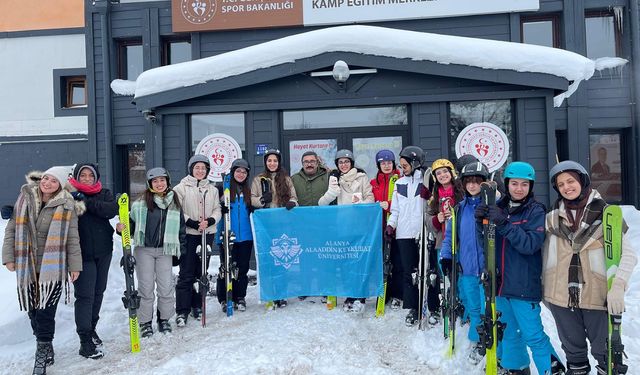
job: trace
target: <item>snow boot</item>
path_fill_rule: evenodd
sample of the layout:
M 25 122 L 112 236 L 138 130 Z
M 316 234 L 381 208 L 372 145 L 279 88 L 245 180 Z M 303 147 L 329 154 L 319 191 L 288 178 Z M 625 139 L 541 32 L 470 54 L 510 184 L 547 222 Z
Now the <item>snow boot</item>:
M 82 356 L 86 358 L 93 359 L 99 359 L 103 357 L 104 355 L 102 351 L 97 349 L 95 344 L 94 344 L 92 340 L 88 340 L 88 341 L 81 342 L 81 345 L 79 350 L 79 354 Z
M 220 302 L 221 307 L 221 311 L 226 314 L 227 310 L 227 305 L 226 301 L 221 301 L 223 302 Z
M 279 308 L 283 308 L 287 306 L 288 304 L 286 300 L 278 300 L 274 301 L 276 307 Z
M 554 356 L 552 354 L 551 359 L 551 375 L 565 375 L 566 370 L 564 366 L 560 360 Z
M 428 322 L 430 326 L 434 326 L 438 324 L 440 321 L 440 314 L 437 312 L 431 312 L 428 318 Z
M 390 306 L 391 310 L 398 310 L 401 308 L 402 304 L 402 300 L 401 300 L 397 298 L 392 298 Z
M 191 314 L 193 318 L 199 321 L 201 320 L 202 313 L 202 309 L 200 308 L 192 308 L 192 310 Z
M 364 311 L 365 307 L 365 303 L 360 300 L 355 300 L 352 305 L 350 312 L 360 313 Z
M 567 368 L 566 375 L 588 375 L 590 372 L 591 368 L 589 362 L 575 363 L 571 363 L 567 362 Z
M 350 298 L 347 298 L 344 302 L 343 307 L 343 311 L 348 312 L 352 311 L 353 310 L 353 306 L 354 300 Z
M 596 365 L 595 367 L 597 375 L 606 375 L 608 374 L 607 370 L 599 365 Z
M 244 298 L 239 298 L 237 304 L 236 309 L 241 312 L 246 311 L 246 302 Z
M 405 318 L 405 324 L 409 327 L 413 326 L 417 323 L 418 317 L 418 311 L 415 309 L 410 309 L 410 310 L 406 317 Z
M 146 338 L 151 337 L 154 333 L 151 322 L 147 322 L 145 323 L 141 323 L 140 326 L 140 333 L 142 338 Z
M 99 336 L 97 334 L 95 330 L 92 330 L 91 335 L 91 339 L 95 346 L 98 348 L 102 347 L 103 343 L 103 342 Z
M 188 318 L 188 314 L 178 314 L 176 318 L 176 323 L 177 327 L 181 328 L 186 326 Z
M 35 375 L 46 375 L 47 359 L 47 346 L 51 344 L 51 342 L 44 342 L 38 341 L 35 356 L 34 366 L 32 374 Z
M 474 365 L 476 365 L 481 362 L 484 357 L 485 356 L 481 354 L 481 348 L 480 344 L 476 344 L 472 349 L 468 357 L 470 362 Z
M 46 361 L 47 366 L 51 366 L 53 365 L 55 361 L 54 356 L 54 351 L 53 347 L 52 342 L 44 342 L 46 351 Z
M 165 319 L 159 319 L 158 322 L 158 328 L 159 332 L 166 334 L 166 333 L 170 333 L 172 332 L 172 328 L 170 323 L 169 320 Z

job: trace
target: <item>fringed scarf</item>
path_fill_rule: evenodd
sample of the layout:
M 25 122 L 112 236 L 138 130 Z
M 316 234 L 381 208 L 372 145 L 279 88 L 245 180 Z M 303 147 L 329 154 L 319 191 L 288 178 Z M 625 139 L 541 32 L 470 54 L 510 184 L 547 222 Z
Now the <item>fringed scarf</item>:
M 601 226 L 603 210 L 606 206 L 606 202 L 602 199 L 596 190 L 578 202 L 568 202 L 562 199 L 557 200 L 555 209 L 559 209 L 561 201 L 564 204 L 568 219 L 568 224 L 564 220 L 560 220 L 549 230 L 552 234 L 568 239 L 572 245 L 573 253 L 569 267 L 568 274 L 568 294 L 569 296 L 568 307 L 572 309 L 579 307 L 581 290 L 584 283 L 584 278 L 579 253 L 584 246 L 594 235 Z M 586 203 L 592 194 L 593 198 L 590 203 Z M 576 210 L 575 219 L 571 211 L 572 209 Z
M 54 211 L 46 240 L 39 272 L 36 268 L 37 254 L 36 221 L 38 216 L 40 205 L 38 193 L 32 190 L 33 194 L 26 194 L 21 192 L 15 206 L 15 263 L 17 279 L 17 287 L 20 309 L 26 311 L 36 309 L 43 309 L 57 302 L 61 292 L 61 284 L 66 281 L 66 245 L 69 226 L 72 215 L 71 210 L 65 209 L 63 204 L 57 206 Z
M 180 243 L 179 239 L 180 221 L 180 212 L 174 202 L 174 191 L 169 191 L 166 195 L 160 196 L 158 193 L 153 196 L 154 202 L 160 209 L 167 210 L 167 214 L 163 238 L 163 254 L 180 257 Z M 135 232 L 133 237 L 135 242 L 138 246 L 144 246 L 145 240 L 145 234 L 147 214 L 147 207 L 144 200 L 138 200 L 132 205 L 131 216 L 135 223 Z

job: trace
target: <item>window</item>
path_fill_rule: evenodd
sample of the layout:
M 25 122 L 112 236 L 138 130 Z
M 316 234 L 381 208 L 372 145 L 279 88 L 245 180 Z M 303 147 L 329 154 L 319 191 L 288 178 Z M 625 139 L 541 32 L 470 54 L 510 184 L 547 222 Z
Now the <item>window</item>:
M 590 175 L 592 182 L 592 187 L 597 190 L 606 201 L 610 203 L 621 203 L 623 200 L 622 182 L 623 170 L 621 132 L 616 132 L 612 133 L 608 132 L 606 133 L 593 133 L 589 135 L 590 151 Z
M 75 76 L 73 77 L 65 77 L 66 97 L 65 108 L 79 107 L 87 105 L 86 96 L 86 77 L 82 76 Z
M 192 152 L 195 152 L 197 146 L 201 140 L 209 134 L 218 133 L 222 133 L 231 136 L 239 145 L 243 152 L 246 150 L 245 139 L 244 113 L 226 113 L 224 114 L 195 114 L 191 116 L 191 144 Z
M 79 116 L 87 116 L 88 96 L 86 74 L 86 69 L 82 68 L 68 68 L 64 69 L 53 69 L 54 117 Z
M 559 17 L 554 15 L 549 16 L 522 17 L 521 21 L 521 43 L 538 45 L 557 48 L 560 48 Z
M 305 129 L 340 128 L 348 128 L 368 126 L 408 125 L 407 107 L 403 105 L 398 106 L 380 107 L 345 108 L 317 110 L 287 111 L 283 112 L 283 124 L 284 130 Z
M 605 11 L 599 12 L 587 12 L 585 15 L 585 23 L 586 43 L 587 57 L 594 59 L 602 57 L 613 57 L 620 56 L 621 26 L 617 17 L 615 17 L 613 12 Z
M 191 45 L 190 41 L 168 40 L 163 44 L 163 48 L 162 65 L 170 65 L 188 61 L 191 61 Z
M 118 46 L 118 78 L 126 80 L 135 81 L 140 74 L 144 71 L 143 56 L 143 50 L 141 41 L 121 41 Z

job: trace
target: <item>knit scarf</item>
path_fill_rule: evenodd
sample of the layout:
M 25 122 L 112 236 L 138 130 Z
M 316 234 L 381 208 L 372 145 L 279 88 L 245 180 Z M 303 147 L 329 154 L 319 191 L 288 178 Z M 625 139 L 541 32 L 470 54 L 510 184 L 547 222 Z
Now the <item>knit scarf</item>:
M 99 193 L 102 189 L 102 185 L 100 181 L 98 181 L 92 185 L 89 185 L 83 184 L 78 181 L 74 178 L 70 178 L 68 181 L 73 187 L 84 194 L 89 195 L 94 195 Z
M 555 209 L 559 211 L 560 203 L 564 203 L 566 212 L 568 217 L 568 224 L 563 220 L 558 219 L 557 223 L 552 224 L 550 229 L 551 234 L 570 240 L 573 253 L 569 267 L 568 274 L 568 292 L 569 296 L 568 307 L 572 309 L 579 307 L 581 290 L 584 284 L 584 278 L 579 253 L 584 246 L 594 235 L 601 226 L 603 210 L 606 206 L 606 202 L 600 198 L 599 194 L 595 192 L 590 203 L 586 203 L 592 194 L 586 195 L 586 199 L 582 199 L 578 202 L 568 202 L 562 199 L 557 200 Z M 569 211 L 576 208 L 576 214 L 574 219 Z M 570 207 L 567 203 L 573 203 Z
M 162 196 L 155 194 L 153 198 L 154 202 L 160 209 L 167 210 L 163 240 L 163 255 L 180 256 L 180 243 L 179 239 L 180 219 L 180 211 L 173 201 L 174 195 L 174 191 L 170 191 Z M 146 222 L 148 209 L 144 200 L 138 200 L 132 205 L 131 214 L 132 218 L 136 224 L 135 226 L 134 241 L 138 246 L 144 246 L 145 240 L 145 236 Z
M 42 262 L 39 270 L 36 270 L 37 253 L 36 222 L 40 205 L 37 192 L 31 195 L 27 195 L 22 192 L 19 196 L 15 206 L 15 246 L 14 250 L 18 297 L 20 309 L 26 311 L 36 309 L 43 309 L 57 302 L 61 291 L 60 284 L 66 281 L 66 245 L 68 231 L 72 213 L 62 205 L 56 206 L 49 228 L 43 252 Z

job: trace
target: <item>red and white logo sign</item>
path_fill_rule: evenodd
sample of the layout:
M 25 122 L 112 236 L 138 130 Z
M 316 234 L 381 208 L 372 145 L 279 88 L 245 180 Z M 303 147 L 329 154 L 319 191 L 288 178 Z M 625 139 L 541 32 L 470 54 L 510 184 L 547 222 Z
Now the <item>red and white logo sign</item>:
M 232 162 L 237 159 L 242 157 L 241 149 L 238 143 L 231 137 L 225 134 L 219 133 L 215 133 L 205 137 L 201 140 L 196 148 L 195 154 L 201 154 L 206 155 L 209 159 L 211 167 L 208 179 L 212 181 L 222 181 L 222 174 L 229 172 Z
M 502 129 L 492 123 L 484 122 L 470 124 L 461 131 L 456 140 L 455 149 L 456 155 L 459 159 L 460 156 L 469 154 L 474 156 L 479 160 L 486 165 L 490 172 L 497 170 L 503 166 L 506 161 L 509 154 L 509 141 L 507 136 Z
M 180 10 L 184 19 L 193 24 L 204 24 L 210 21 L 216 13 L 217 5 L 215 0 L 182 0 L 180 4 Z

